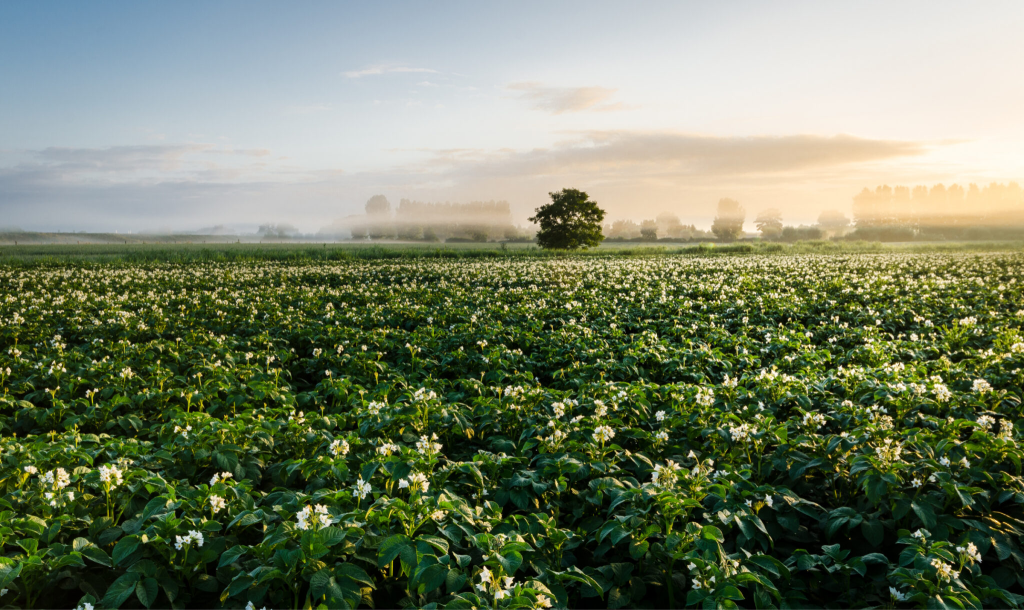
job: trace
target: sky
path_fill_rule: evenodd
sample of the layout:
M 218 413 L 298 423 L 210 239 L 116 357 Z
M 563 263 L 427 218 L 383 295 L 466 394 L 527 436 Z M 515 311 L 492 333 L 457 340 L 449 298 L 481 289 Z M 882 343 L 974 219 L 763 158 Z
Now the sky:
M 664 211 L 707 228 L 720 198 L 738 199 L 753 217 L 760 209 L 779 207 L 787 224 L 812 223 L 825 208 L 849 212 L 853 196 L 865 186 L 1024 181 L 1024 82 L 1017 68 L 1024 54 L 1024 2 L 830 2 L 630 3 L 594 2 L 283 3 L 222 1 L 213 3 L 51 2 L 0 3 L 0 226 L 49 231 L 160 231 L 287 222 L 309 232 L 361 211 L 374 194 L 428 201 L 507 200 L 521 223 L 557 189 L 584 189 L 608 212 L 607 220 L 651 218 Z

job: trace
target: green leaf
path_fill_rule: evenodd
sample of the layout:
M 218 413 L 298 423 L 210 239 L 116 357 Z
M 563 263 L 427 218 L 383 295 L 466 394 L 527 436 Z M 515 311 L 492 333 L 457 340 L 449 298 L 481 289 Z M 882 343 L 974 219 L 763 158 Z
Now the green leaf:
M 629 546 L 629 551 L 630 555 L 634 560 L 638 560 L 646 554 L 650 546 L 649 542 L 645 540 L 640 542 L 633 540 Z
M 119 541 L 113 550 L 112 557 L 114 565 L 119 565 L 122 561 L 133 553 L 138 547 L 140 543 L 138 536 L 132 535 Z
M 438 588 L 445 583 L 448 571 L 448 567 L 440 564 L 435 564 L 429 566 L 421 572 L 418 578 L 418 589 L 421 594 L 430 592 Z
M 324 596 L 327 589 L 333 578 L 330 569 L 321 569 L 312 576 L 310 580 L 310 592 L 313 599 L 318 599 Z
M 378 567 L 382 568 L 395 560 L 399 555 L 403 548 L 411 544 L 411 540 L 408 536 L 402 535 L 394 535 L 385 540 L 378 549 Z
M 720 543 L 724 543 L 725 539 L 724 535 L 718 527 L 710 525 L 705 525 L 701 531 L 702 537 L 707 540 L 715 540 Z
M 449 595 L 459 592 L 466 583 L 468 577 L 457 569 L 448 570 L 446 577 L 446 589 Z
M 136 585 L 135 592 L 140 602 L 148 608 L 152 607 L 156 600 L 159 590 L 157 581 L 152 578 L 146 578 Z
M 218 563 L 218 568 L 221 568 L 235 562 L 240 557 L 246 553 L 249 547 L 245 545 L 237 545 L 226 550 L 221 556 Z
M 721 591 L 717 593 L 717 596 L 732 600 L 740 600 L 744 599 L 742 593 L 735 587 L 731 585 L 726 585 Z
M 929 529 L 934 529 L 937 524 L 935 514 L 931 506 L 927 504 L 922 505 L 916 502 L 912 502 L 911 507 L 915 513 L 921 520 L 925 527 Z
M 422 541 L 427 543 L 434 547 L 442 554 L 447 554 L 450 548 L 448 542 L 442 538 L 428 535 L 420 535 L 417 539 L 417 541 Z
M 338 528 L 333 526 L 330 526 L 316 531 L 315 536 L 318 542 L 328 548 L 334 546 L 344 540 L 345 536 L 345 532 Z
M 884 540 L 884 528 L 881 522 L 877 520 L 866 520 L 861 523 L 861 531 L 867 541 L 871 543 L 872 546 L 877 547 L 881 546 Z
M 374 580 L 370 577 L 364 569 L 358 565 L 353 563 L 344 563 L 337 566 L 336 570 L 337 574 L 347 577 L 357 583 L 362 584 L 372 589 L 376 588 Z
M 500 554 L 496 557 L 508 576 L 514 575 L 515 573 L 523 563 L 523 556 L 517 551 L 513 551 L 508 553 Z
M 107 608 L 117 608 L 127 600 L 136 590 L 136 585 L 141 578 L 141 574 L 129 572 L 124 574 L 115 580 L 107 589 L 102 600 L 103 606 Z

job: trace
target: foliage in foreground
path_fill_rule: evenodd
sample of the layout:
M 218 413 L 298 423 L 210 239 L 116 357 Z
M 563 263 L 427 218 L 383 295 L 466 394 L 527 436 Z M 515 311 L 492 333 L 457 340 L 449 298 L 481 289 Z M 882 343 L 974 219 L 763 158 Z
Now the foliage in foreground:
M 1020 255 L 888 255 L 835 257 L 666 258 L 215 264 L 0 270 L 0 545 L 0 603 L 21 607 L 396 607 L 685 607 L 1020 606 L 1024 574 L 1019 397 L 1024 346 Z

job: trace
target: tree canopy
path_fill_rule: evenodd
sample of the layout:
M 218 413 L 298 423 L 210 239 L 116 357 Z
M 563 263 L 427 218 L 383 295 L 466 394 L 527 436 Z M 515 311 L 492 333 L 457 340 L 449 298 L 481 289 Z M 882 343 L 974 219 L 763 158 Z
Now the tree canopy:
M 745 210 L 738 201 L 728 198 L 724 198 L 719 201 L 717 215 L 712 226 L 712 231 L 718 238 L 731 240 L 737 238 L 741 233 L 746 214 Z
M 764 238 L 772 238 L 777 237 L 783 232 L 782 214 L 777 208 L 770 208 L 759 213 L 754 223 Z
M 604 239 L 601 226 L 606 213 L 594 201 L 590 200 L 588 194 L 576 189 L 563 189 L 562 191 L 549 193 L 552 202 L 535 209 L 536 215 L 528 219 L 540 225 L 540 229 L 537 235 L 538 244 L 543 248 L 558 249 L 584 249 L 596 246 Z

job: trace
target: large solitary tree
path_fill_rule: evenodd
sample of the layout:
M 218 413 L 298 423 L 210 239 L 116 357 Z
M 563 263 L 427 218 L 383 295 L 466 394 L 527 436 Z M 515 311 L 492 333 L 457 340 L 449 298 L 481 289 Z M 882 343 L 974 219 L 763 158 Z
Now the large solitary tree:
M 601 223 L 606 213 L 584 192 L 574 189 L 564 189 L 559 192 L 548 193 L 553 201 L 536 209 L 536 215 L 528 219 L 540 225 L 540 229 L 537 235 L 538 244 L 543 248 L 556 249 L 584 249 L 599 245 L 604 238 L 601 227 Z

